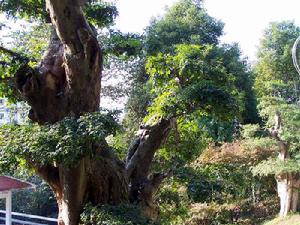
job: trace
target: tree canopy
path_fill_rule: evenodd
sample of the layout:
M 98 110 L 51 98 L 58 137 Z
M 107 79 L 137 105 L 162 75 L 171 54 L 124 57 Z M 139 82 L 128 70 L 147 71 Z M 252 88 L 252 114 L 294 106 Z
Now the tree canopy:
M 148 54 L 154 54 L 161 52 L 170 51 L 174 45 L 183 43 L 190 44 L 210 44 L 214 45 L 218 43 L 223 31 L 223 23 L 208 15 L 202 5 L 202 1 L 200 0 L 192 1 L 194 0 L 186 0 L 188 1 L 181 0 L 174 4 L 166 13 L 163 18 L 154 19 L 150 24 L 146 30 L 146 38 L 145 47 Z
M 259 104 L 258 106 L 261 115 L 264 119 L 267 128 L 273 127 L 275 123 L 274 118 L 275 114 L 279 114 L 283 124 L 279 132 L 280 139 L 289 144 L 289 154 L 291 155 L 291 159 L 286 162 L 275 161 L 265 162 L 266 167 L 263 166 L 258 170 L 262 173 L 273 173 L 280 174 L 280 171 L 289 170 L 287 171 L 299 170 L 297 164 L 298 164 L 299 144 L 300 138 L 297 131 L 300 129 L 299 122 L 299 107 L 298 103 L 299 99 L 299 84 L 300 78 L 294 67 L 291 55 L 291 49 L 300 32 L 299 28 L 292 22 L 287 21 L 279 23 L 273 23 L 266 29 L 264 37 L 261 42 L 258 58 L 258 62 L 255 68 L 256 77 L 255 82 L 255 88 L 257 92 Z

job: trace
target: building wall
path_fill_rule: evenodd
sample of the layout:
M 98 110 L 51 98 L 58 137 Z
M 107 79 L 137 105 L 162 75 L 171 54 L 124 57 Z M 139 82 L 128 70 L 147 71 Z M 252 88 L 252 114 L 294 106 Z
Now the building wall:
M 14 104 L 8 104 L 8 103 L 5 98 L 0 98 L 0 124 L 17 123 L 19 124 L 24 123 L 27 117 L 26 112 L 27 110 L 25 105 L 20 103 Z

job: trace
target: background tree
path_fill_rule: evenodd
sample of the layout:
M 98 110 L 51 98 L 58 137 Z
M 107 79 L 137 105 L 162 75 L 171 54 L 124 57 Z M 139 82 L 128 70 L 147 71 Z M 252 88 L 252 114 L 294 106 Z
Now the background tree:
M 176 44 L 218 44 L 218 38 L 222 35 L 223 23 L 209 16 L 202 5 L 202 1 L 192 1 L 179 1 L 169 8 L 163 17 L 159 18 L 153 19 L 147 28 L 144 37 L 144 45 L 143 52 L 145 53 L 140 56 L 140 62 L 137 68 L 131 73 L 132 77 L 132 84 L 129 93 L 129 99 L 126 105 L 126 111 L 129 117 L 129 120 L 138 118 L 137 123 L 128 122 L 130 127 L 133 124 L 139 124 L 147 114 L 147 108 L 150 104 L 152 100 L 151 93 L 148 91 L 152 88 L 145 85 L 149 78 L 146 73 L 145 68 L 146 58 L 151 55 L 155 55 L 160 52 L 166 54 L 174 51 Z
M 162 18 L 153 19 L 146 30 L 146 39 L 145 44 L 146 50 L 148 55 L 156 54 L 160 52 L 165 53 L 174 50 L 174 45 L 183 43 L 190 44 L 210 44 L 215 45 L 219 43 L 219 38 L 223 33 L 224 24 L 209 15 L 203 7 L 203 4 L 201 0 L 189 1 L 191 0 L 185 1 L 180 0 L 172 6 Z
M 148 28 L 145 37 L 145 46 L 152 44 L 152 48 L 156 42 L 148 44 L 152 39 L 147 36 L 156 37 L 163 36 L 172 32 L 163 26 L 173 27 L 172 34 L 176 37 L 172 43 L 171 40 L 165 41 L 161 38 L 156 41 L 166 43 L 157 48 L 162 52 L 147 50 L 144 51 L 150 55 L 146 63 L 147 71 L 144 70 L 144 63 L 141 59 L 141 66 L 136 69 L 136 73 L 134 77 L 133 88 L 126 107 L 127 111 L 125 117 L 125 127 L 130 130 L 139 123 L 133 123 L 129 121 L 141 121 L 147 115 L 143 122 L 147 125 L 159 117 L 176 119 L 168 138 L 156 153 L 152 167 L 153 171 L 167 170 L 173 167 L 181 168 L 199 156 L 210 141 L 207 137 L 211 136 L 215 142 L 220 143 L 232 140 L 236 124 L 230 110 L 225 110 L 232 104 L 221 97 L 229 91 L 234 98 L 234 109 L 239 112 L 235 114 L 237 120 L 244 121 L 248 120 L 257 121 L 256 107 L 251 85 L 252 79 L 246 61 L 241 59 L 238 45 L 229 45 L 217 46 L 217 42 L 213 44 L 203 44 L 205 40 L 200 40 L 202 36 L 199 32 L 205 24 L 210 31 L 209 35 L 218 37 L 221 23 L 216 21 L 208 26 L 206 22 L 201 21 L 206 12 L 191 1 L 181 1 L 166 12 L 166 16 L 158 19 Z M 191 31 L 184 33 L 171 24 L 178 20 L 187 21 L 191 16 L 193 20 L 192 24 L 185 23 L 186 29 Z M 252 115 L 245 105 L 248 100 L 247 93 L 252 93 Z M 196 104 L 209 101 L 212 106 L 207 109 Z M 182 171 L 173 169 L 174 177 L 182 176 Z M 199 42 L 190 40 L 194 34 L 199 36 Z M 182 210 L 182 207 L 171 208 L 173 212 Z M 215 91 L 220 89 L 225 91 L 218 96 Z M 173 183 L 175 189 L 179 186 Z M 164 23 L 168 17 L 168 24 Z M 204 98 L 209 95 L 210 100 Z M 168 182 L 165 186 L 172 186 Z M 192 25 L 197 24 L 198 29 Z M 205 87 L 209 93 L 205 93 Z M 244 115 L 248 113 L 248 117 Z
M 296 211 L 299 205 L 298 198 L 298 189 L 300 184 L 299 177 L 299 143 L 300 137 L 298 132 L 300 128 L 299 123 L 300 114 L 298 102 L 299 100 L 299 85 L 300 79 L 293 65 L 291 54 L 291 50 L 294 42 L 299 35 L 300 28 L 296 26 L 293 22 L 286 21 L 278 23 L 271 23 L 265 32 L 259 48 L 258 61 L 255 67 L 256 78 L 255 81 L 255 88 L 257 93 L 260 113 L 264 120 L 266 128 L 269 130 L 270 136 L 276 140 L 279 149 L 277 160 L 271 159 L 263 162 L 255 168 L 255 172 L 262 175 L 275 174 L 276 176 L 278 194 L 280 198 L 280 216 L 286 216 L 289 211 Z

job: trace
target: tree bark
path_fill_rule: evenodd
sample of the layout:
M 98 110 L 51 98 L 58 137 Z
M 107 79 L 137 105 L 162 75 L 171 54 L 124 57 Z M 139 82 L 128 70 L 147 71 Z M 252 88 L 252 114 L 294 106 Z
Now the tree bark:
M 102 52 L 97 41 L 95 34 L 85 20 L 79 1 L 63 0 L 47 0 L 46 5 L 52 20 L 54 28 L 48 48 L 39 67 L 35 70 L 24 67 L 19 70 L 16 77 L 16 85 L 21 94 L 31 106 L 30 118 L 34 121 L 41 123 L 53 123 L 58 121 L 67 116 L 78 116 L 85 112 L 91 112 L 99 110 L 100 92 L 100 85 L 102 66 Z
M 114 157 L 114 156 L 108 149 L 104 149 L 95 157 L 100 159 L 98 160 L 86 158 L 81 160 L 80 164 L 78 166 L 71 168 L 60 168 L 60 183 L 63 188 L 57 197 L 57 200 L 59 208 L 59 225 L 74 225 L 78 224 L 79 216 L 84 205 L 89 202 L 95 205 L 100 204 L 118 204 L 122 202 L 127 202 L 127 185 L 128 185 L 124 171 L 124 165 Z
M 298 179 L 294 178 L 292 173 L 286 173 L 286 174 L 279 176 L 276 178 L 277 182 L 278 195 L 280 199 L 280 211 L 279 216 L 284 217 L 288 215 L 288 213 L 297 211 L 299 204 L 299 195 L 300 181 L 298 177 Z
M 53 29 L 48 47 L 38 68 L 34 70 L 25 65 L 16 73 L 16 86 L 20 93 L 31 107 L 29 116 L 32 120 L 41 124 L 57 122 L 67 116 L 73 116 L 77 117 L 84 113 L 98 111 L 100 100 L 100 85 L 102 66 L 102 53 L 94 33 L 85 20 L 81 7 L 82 2 L 75 0 L 46 0 L 46 6 L 52 21 Z M 58 225 L 78 225 L 80 213 L 84 204 L 90 202 L 97 204 L 111 203 L 115 204 L 128 200 L 128 184 L 124 164 L 115 157 L 103 140 L 98 143 L 92 143 L 94 156 L 82 158 L 77 164 L 71 167 L 59 164 L 55 165 L 40 166 L 32 159 L 27 159 L 36 171 L 51 187 L 57 200 L 59 210 Z
M 161 119 L 152 126 L 141 126 L 139 131 L 135 139 L 129 148 L 128 153 L 126 159 L 126 169 L 128 178 L 130 183 L 129 194 L 129 198 L 130 202 L 140 204 L 143 215 L 149 218 L 156 219 L 158 213 L 156 208 L 153 202 L 153 196 L 158 189 L 161 182 L 170 174 L 166 173 L 157 173 L 150 175 L 150 167 L 154 157 L 156 151 L 167 138 L 172 127 L 175 121 L 175 117 L 170 119 Z
M 16 73 L 15 85 L 20 94 L 31 106 L 29 117 L 40 124 L 48 123 L 52 124 L 68 116 L 78 117 L 84 113 L 99 111 L 102 64 L 102 52 L 93 31 L 85 20 L 81 7 L 84 1 L 78 0 L 46 0 L 46 7 L 53 25 L 53 29 L 48 49 L 37 69 L 32 69 L 25 63 Z M 58 225 L 78 225 L 80 213 L 85 203 L 90 202 L 95 205 L 100 204 L 117 204 L 128 201 L 140 203 L 143 214 L 154 219 L 157 214 L 153 201 L 153 196 L 163 179 L 168 176 L 167 172 L 150 175 L 150 167 L 155 153 L 169 134 L 174 119 L 161 119 L 153 126 L 141 128 L 140 132 L 137 136 L 134 143 L 129 150 L 125 164 L 115 156 L 104 140 L 100 140 L 99 143 L 88 143 L 92 147 L 93 157 L 83 157 L 77 164 L 70 167 L 60 164 L 41 166 L 34 159 L 28 158 L 28 162 L 36 171 L 51 187 L 57 200 L 59 210 Z
M 109 148 L 104 141 L 94 148 L 98 150 L 96 154 L 93 158 L 86 157 L 80 160 L 77 166 L 69 167 L 61 165 L 53 166 L 44 166 L 42 167 L 32 163 L 31 164 L 35 169 L 38 175 L 44 179 L 49 185 L 53 191 L 57 201 L 59 211 L 58 220 L 58 225 L 78 225 L 80 214 L 83 206 L 89 202 L 95 205 L 102 204 L 117 204 L 128 201 L 128 183 L 124 163 L 117 159 L 113 153 Z

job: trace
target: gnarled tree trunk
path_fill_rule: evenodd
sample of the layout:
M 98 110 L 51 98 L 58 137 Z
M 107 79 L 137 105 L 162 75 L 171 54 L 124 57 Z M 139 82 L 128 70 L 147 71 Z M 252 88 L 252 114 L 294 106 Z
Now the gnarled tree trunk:
M 300 180 L 294 177 L 292 173 L 286 173 L 277 177 L 276 176 L 277 185 L 278 195 L 280 199 L 280 211 L 279 216 L 284 217 L 288 215 L 288 213 L 292 212 L 296 212 L 299 204 L 299 196 Z
M 84 1 L 78 0 L 46 0 L 46 7 L 53 25 L 53 29 L 48 49 L 43 58 L 38 68 L 34 70 L 25 65 L 16 73 L 16 87 L 31 107 L 29 118 L 41 124 L 58 122 L 68 115 L 78 117 L 84 113 L 98 111 L 100 102 L 100 85 L 102 66 L 102 53 L 94 33 L 86 21 L 81 8 Z M 86 156 L 79 160 L 77 164 L 71 167 L 59 164 L 42 166 L 30 158 L 26 159 L 36 171 L 51 187 L 57 200 L 59 210 L 58 225 L 78 225 L 80 213 L 85 203 L 90 202 L 94 204 L 116 204 L 129 201 L 141 204 L 142 211 L 147 217 L 156 218 L 156 211 L 152 199 L 155 192 L 160 184 L 167 174 L 156 174 L 149 176 L 151 163 L 156 151 L 167 137 L 174 119 L 165 120 L 161 119 L 155 125 L 141 129 L 129 151 L 125 164 L 115 156 L 104 140 L 100 140 L 99 143 L 89 143 L 95 156 L 91 157 Z
M 21 94 L 31 107 L 29 118 L 41 124 L 57 122 L 67 116 L 73 116 L 77 117 L 86 112 L 99 111 L 100 93 L 100 85 L 102 66 L 102 53 L 95 35 L 85 19 L 81 7 L 81 1 L 75 0 L 46 0 L 46 6 L 54 27 L 48 49 L 38 69 L 32 70 L 25 67 L 19 70 L 16 77 L 16 85 Z M 55 194 L 59 209 L 59 225 L 78 225 L 81 208 L 86 202 L 99 203 L 119 203 L 128 200 L 128 185 L 125 167 L 123 163 L 115 157 L 103 140 L 102 144 L 93 143 L 94 158 L 83 158 L 74 166 L 56 165 L 40 166 L 28 159 L 37 172 L 50 186 Z

